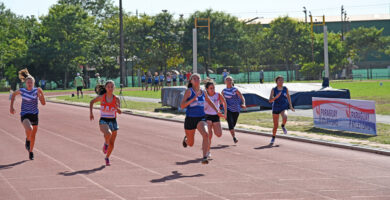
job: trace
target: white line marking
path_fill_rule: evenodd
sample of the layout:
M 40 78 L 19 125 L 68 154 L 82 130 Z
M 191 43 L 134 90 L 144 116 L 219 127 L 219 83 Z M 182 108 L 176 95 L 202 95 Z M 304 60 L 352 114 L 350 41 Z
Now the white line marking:
M 181 196 L 163 196 L 147 197 L 140 197 L 137 199 L 178 199 L 189 198 L 200 197 L 196 195 L 183 195 Z
M 76 189 L 84 189 L 88 187 L 53 187 L 51 188 L 32 188 L 28 190 L 32 191 L 47 190 L 66 190 L 71 189 L 69 190 Z
M 15 193 L 20 200 L 24 200 L 25 199 L 16 189 L 7 179 L 7 178 L 2 175 L 2 173 L 0 173 L 0 177 L 6 182 Z
M 76 175 L 80 176 L 89 182 L 95 185 L 105 191 L 113 195 L 119 199 L 123 200 L 127 200 L 125 198 L 119 195 L 108 189 L 96 182 L 82 174 L 78 174 Z M 52 157 L 36 148 L 35 149 L 35 150 L 44 156 L 50 159 L 60 165 L 64 167 L 70 171 L 76 171 L 70 167 L 62 162 Z M 24 144 L 24 141 L 11 134 L 4 130 L 5 129 L 0 128 L 1 131 L 11 137 L 23 144 Z
M 170 186 L 170 184 L 154 184 L 152 185 L 116 185 L 115 187 L 121 188 L 124 187 L 150 187 L 165 186 Z
M 94 148 L 85 144 L 66 137 L 53 132 L 44 128 L 41 128 L 40 126 L 40 130 L 42 130 L 50 134 L 64 139 L 71 142 L 87 148 L 97 152 L 101 152 L 101 150 L 99 149 Z M 156 175 L 163 176 L 165 175 L 163 174 L 138 164 L 119 157 L 114 155 L 110 156 L 124 162 L 142 169 Z M 172 180 L 175 182 L 180 183 L 194 189 L 205 193 L 218 198 L 221 199 L 228 200 L 228 198 L 221 196 L 203 189 L 184 182 L 179 180 Z

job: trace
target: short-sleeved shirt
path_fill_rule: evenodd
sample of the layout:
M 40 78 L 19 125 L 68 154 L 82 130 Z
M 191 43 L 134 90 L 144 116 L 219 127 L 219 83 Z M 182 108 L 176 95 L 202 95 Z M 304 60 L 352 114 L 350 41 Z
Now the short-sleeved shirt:
M 227 88 L 223 89 L 223 94 L 226 100 L 227 105 L 227 109 L 231 112 L 240 112 L 241 108 L 241 99 L 238 94 L 237 89 L 238 88 L 232 87 L 231 88 Z
M 83 82 L 83 78 L 81 76 L 77 76 L 76 78 L 75 76 L 76 87 L 80 87 L 84 86 Z

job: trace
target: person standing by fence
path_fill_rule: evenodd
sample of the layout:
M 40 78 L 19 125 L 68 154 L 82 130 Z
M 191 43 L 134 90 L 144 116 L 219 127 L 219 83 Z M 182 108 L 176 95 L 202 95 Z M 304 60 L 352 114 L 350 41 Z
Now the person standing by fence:
M 82 90 L 84 86 L 85 88 L 85 84 L 83 79 L 80 74 L 81 73 L 77 73 L 77 76 L 75 77 L 74 84 L 76 86 L 77 94 L 78 99 L 79 97 L 79 90 L 81 94 L 82 99 L 83 97 L 83 92 Z
M 264 82 L 264 72 L 265 71 L 261 70 L 259 76 L 260 74 L 259 78 L 260 76 L 260 83 L 263 84 Z

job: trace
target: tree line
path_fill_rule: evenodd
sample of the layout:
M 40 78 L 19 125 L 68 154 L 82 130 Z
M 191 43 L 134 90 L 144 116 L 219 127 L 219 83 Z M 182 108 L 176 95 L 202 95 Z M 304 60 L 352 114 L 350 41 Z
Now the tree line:
M 192 32 L 195 18 L 210 18 L 211 38 L 208 42 L 208 28 L 198 28 L 198 59 L 200 71 L 205 72 L 206 65 L 212 72 L 219 72 L 227 67 L 232 73 L 245 72 L 262 69 L 267 70 L 294 70 L 319 78 L 323 68 L 323 33 L 317 33 L 311 34 L 309 24 L 297 21 L 287 16 L 280 17 L 274 20 L 267 26 L 257 23 L 247 23 L 227 13 L 209 9 L 204 11 L 197 11 L 186 18 L 182 15 L 176 19 L 172 13 L 165 10 L 155 15 L 139 14 L 124 12 L 123 20 L 124 26 L 124 55 L 127 65 L 132 66 L 134 76 L 136 70 L 147 71 L 192 70 Z M 109 78 L 119 77 L 119 66 L 118 62 L 119 48 L 119 10 L 111 0 L 58 0 L 57 4 L 52 5 L 46 15 L 21 17 L 17 15 L 0 2 L 0 79 L 7 79 L 14 87 L 17 82 L 17 71 L 27 67 L 31 74 L 35 75 L 37 80 L 43 79 L 56 82 L 60 87 L 66 87 L 77 72 L 81 72 L 85 75 L 93 75 L 87 72 L 87 68 Z M 339 33 L 328 33 L 329 59 L 331 71 L 339 71 L 346 67 L 350 62 L 363 60 L 370 56 L 390 55 L 390 37 L 381 35 L 383 30 L 373 27 L 362 27 L 349 31 L 345 36 L 345 41 L 341 40 Z

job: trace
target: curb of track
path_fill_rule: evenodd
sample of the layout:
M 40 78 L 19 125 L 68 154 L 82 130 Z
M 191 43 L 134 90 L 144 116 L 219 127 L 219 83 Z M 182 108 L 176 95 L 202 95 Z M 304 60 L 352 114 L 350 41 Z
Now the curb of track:
M 383 155 L 390 156 L 390 150 L 383 149 L 363 146 L 351 144 L 337 142 L 333 142 L 324 140 L 314 139 L 309 138 L 290 135 L 278 135 L 277 137 L 279 138 L 308 143 L 316 144 L 340 148 L 353 150 L 371 153 L 379 154 Z M 148 118 L 167 121 L 179 123 L 184 123 L 184 121 L 182 120 L 165 118 L 132 113 L 131 111 L 126 110 L 121 113 L 135 116 Z M 261 132 L 240 128 L 235 128 L 236 131 L 243 133 L 271 137 L 272 135 L 271 133 Z M 84 104 L 55 101 L 51 100 L 47 100 L 48 102 L 62 104 L 89 108 L 89 106 Z M 228 130 L 228 128 L 223 126 L 223 130 Z M 98 108 L 93 108 L 96 109 Z

